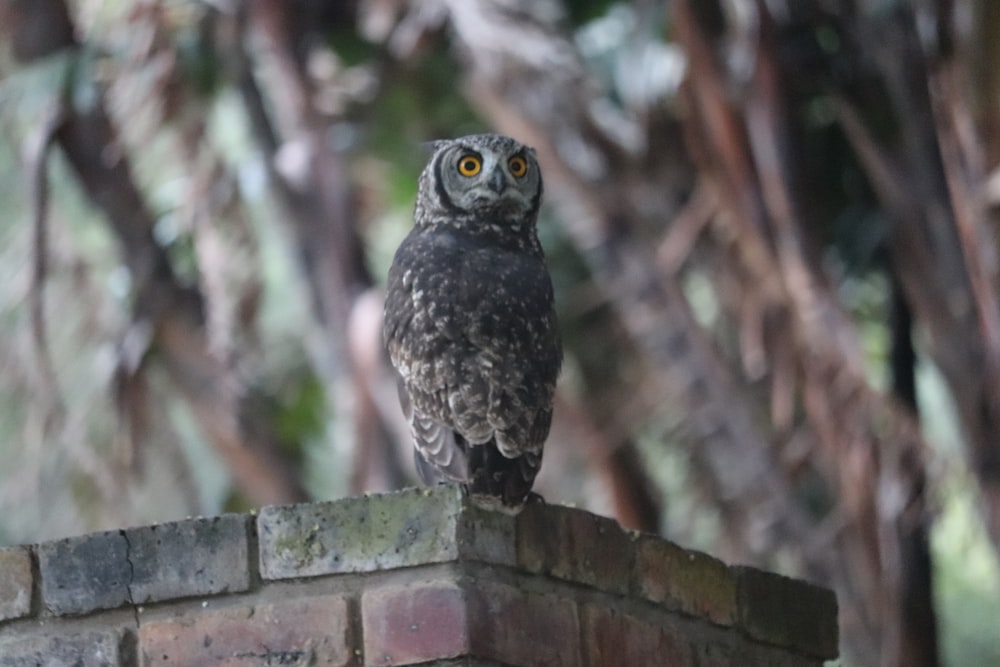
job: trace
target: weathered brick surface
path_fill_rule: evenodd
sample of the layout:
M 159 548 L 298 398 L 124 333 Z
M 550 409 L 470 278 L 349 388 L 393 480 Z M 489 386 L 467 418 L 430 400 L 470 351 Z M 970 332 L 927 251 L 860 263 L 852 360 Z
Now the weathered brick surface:
M 451 493 L 412 489 L 398 493 L 350 498 L 335 502 L 263 508 L 258 519 L 262 576 L 268 579 L 282 579 L 325 574 L 368 571 L 451 560 L 457 556 L 454 539 L 454 521 L 462 500 L 457 490 L 445 489 Z
M 456 545 L 459 559 L 511 566 L 515 566 L 517 561 L 516 542 L 516 518 L 508 513 L 490 510 L 480 506 L 474 498 L 465 497 L 461 516 L 456 526 Z
M 691 642 L 692 664 L 698 667 L 758 667 L 739 637 L 735 636 L 731 633 L 718 633 L 714 635 L 707 631 L 700 641 Z
M 30 614 L 33 581 L 30 549 L 26 547 L 7 547 L 0 549 L 0 621 L 22 617 Z
M 121 630 L 113 630 L 79 633 L 66 636 L 52 636 L 41 634 L 0 639 L 0 667 L 113 667 L 134 664 L 133 643 Z
M 42 601 L 46 609 L 56 614 L 78 614 L 101 609 L 111 609 L 127 603 L 129 599 L 128 585 L 132 575 L 132 569 L 128 560 L 128 545 L 122 531 L 109 531 L 43 543 L 37 546 L 41 586 Z
M 550 575 L 562 579 L 581 583 L 609 592 L 624 594 L 628 592 L 631 572 L 634 560 L 634 550 L 631 537 L 613 520 L 573 508 L 538 504 L 526 506 L 517 519 L 517 546 L 518 566 L 530 572 Z
M 806 582 L 746 567 L 736 567 L 738 612 L 740 626 L 753 638 L 777 645 L 796 649 L 808 655 L 825 659 L 834 659 L 838 654 L 837 602 L 833 592 Z
M 811 658 L 790 650 L 760 644 L 744 635 L 730 631 L 721 631 L 717 628 L 701 628 L 694 636 L 697 640 L 691 642 L 692 665 L 699 667 L 823 667 L 823 659 Z
M 824 660 L 820 658 L 811 658 L 790 650 L 756 644 L 751 644 L 748 640 L 743 646 L 739 654 L 741 660 L 735 664 L 749 664 L 755 667 L 824 667 Z
M 397 493 L 351 498 L 334 502 L 263 508 L 258 518 L 258 528 L 262 576 L 267 579 L 281 579 L 326 574 L 369 571 L 452 560 L 457 556 L 454 535 L 455 516 L 460 511 L 461 497 L 457 489 L 448 488 L 441 492 L 413 489 Z
M 823 667 L 823 659 L 808 657 L 790 649 L 762 644 L 732 628 L 724 628 L 695 623 L 698 627 L 689 635 L 692 660 L 690 664 L 699 667 Z
M 260 667 L 272 665 L 339 667 L 360 664 L 360 652 L 355 640 L 356 632 L 352 625 L 348 599 L 341 596 L 299 598 L 276 602 L 211 609 L 178 618 L 142 623 L 139 632 L 139 652 L 143 667 L 205 667 L 223 665 L 230 667 Z
M 438 659 L 468 655 L 470 647 L 467 597 L 464 590 L 454 581 L 423 581 L 405 585 L 392 585 L 365 591 L 362 600 L 362 613 L 366 662 L 370 665 L 408 665 Z
M 581 623 L 583 650 L 583 664 L 587 667 L 617 667 L 622 665 L 660 667 L 689 667 L 693 664 L 689 640 L 697 641 L 697 637 L 689 637 L 676 618 L 671 620 L 664 614 L 659 622 L 652 622 L 624 612 L 609 605 L 588 603 L 581 607 Z
M 681 549 L 655 537 L 624 532 L 614 521 L 574 509 L 541 504 L 529 506 L 515 516 L 482 503 L 451 486 L 313 504 L 265 508 L 258 518 L 232 515 L 96 534 L 22 547 L 0 549 L 0 667 L 36 665 L 105 665 L 115 667 L 178 665 L 270 665 L 496 667 L 628 666 L 705 667 L 816 667 L 837 654 L 836 601 L 831 591 L 745 567 L 729 567 L 707 555 Z M 258 551 L 250 553 L 252 528 L 257 527 Z
M 466 657 L 462 658 L 434 661 L 422 664 L 420 667 L 520 667 L 515 665 L 489 660 Z
M 683 549 L 669 542 L 645 534 L 636 540 L 636 564 L 634 572 L 639 594 L 647 599 L 693 616 L 704 618 L 721 625 L 731 625 L 736 619 L 736 577 L 724 563 L 706 554 Z
M 559 595 L 526 591 L 511 585 L 485 580 L 469 580 L 465 585 L 469 603 L 469 638 L 473 655 L 525 667 L 574 667 L 581 664 L 579 640 L 580 630 L 576 605 L 573 599 Z
M 228 514 L 208 519 L 196 519 L 126 530 L 123 537 L 127 540 L 132 571 L 131 586 L 132 601 L 138 604 L 186 597 L 247 590 L 249 586 L 247 516 Z
M 511 585 L 475 580 L 432 580 L 408 584 L 394 584 L 366 591 L 361 599 L 366 663 L 370 665 L 407 665 L 466 656 L 526 667 L 564 667 L 580 665 L 579 626 L 574 602 L 561 596 L 523 591 Z
M 514 564 L 513 517 L 481 509 L 455 486 L 440 486 L 432 489 L 408 489 L 399 492 L 345 499 L 333 502 L 263 508 L 258 519 L 261 572 L 264 579 L 284 579 L 340 573 L 372 571 L 462 559 L 484 560 L 502 564 Z

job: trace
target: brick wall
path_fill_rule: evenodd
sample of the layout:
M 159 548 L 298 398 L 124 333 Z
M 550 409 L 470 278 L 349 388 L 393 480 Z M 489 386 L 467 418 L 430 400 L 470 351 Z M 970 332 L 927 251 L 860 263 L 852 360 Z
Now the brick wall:
M 4 666 L 224 665 L 244 667 L 270 665 L 438 665 L 738 667 L 816 667 L 837 654 L 836 600 L 829 590 L 750 568 L 732 566 L 649 535 L 626 532 L 611 520 L 561 506 L 531 505 L 515 517 L 481 507 L 453 487 L 441 487 L 312 504 L 263 508 L 257 515 L 230 515 L 87 535 L 29 546 L 0 548 L 0 664 Z

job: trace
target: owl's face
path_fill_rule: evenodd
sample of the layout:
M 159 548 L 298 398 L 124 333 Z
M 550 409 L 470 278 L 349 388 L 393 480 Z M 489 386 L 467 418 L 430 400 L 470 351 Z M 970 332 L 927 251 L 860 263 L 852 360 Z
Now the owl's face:
M 432 188 L 421 187 L 425 194 L 440 212 L 454 213 L 459 212 L 487 214 L 507 219 L 522 219 L 538 210 L 542 188 L 541 174 L 533 150 L 510 138 L 497 135 L 474 135 L 452 140 L 436 142 L 434 154 L 424 173 L 422 185 L 433 184 Z

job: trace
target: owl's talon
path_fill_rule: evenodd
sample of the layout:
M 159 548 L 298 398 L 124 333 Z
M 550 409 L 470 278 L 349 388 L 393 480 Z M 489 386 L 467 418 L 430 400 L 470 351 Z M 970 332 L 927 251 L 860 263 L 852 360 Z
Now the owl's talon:
M 531 490 L 528 494 L 525 500 L 525 505 L 547 505 L 547 502 L 543 496 Z

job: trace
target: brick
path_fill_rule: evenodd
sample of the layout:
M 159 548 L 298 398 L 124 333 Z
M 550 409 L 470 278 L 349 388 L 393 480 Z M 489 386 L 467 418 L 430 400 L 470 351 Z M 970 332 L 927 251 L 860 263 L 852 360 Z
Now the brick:
M 415 564 L 453 560 L 457 557 L 454 540 L 454 517 L 458 512 L 461 500 L 458 492 L 446 493 L 409 489 L 396 493 L 343 499 L 335 502 L 263 508 L 258 519 L 261 572 L 265 579 L 280 579 L 336 573 L 372 571 Z
M 632 536 L 611 520 L 565 507 L 532 505 L 511 516 L 450 486 L 313 505 L 266 508 L 258 519 L 261 570 L 267 580 L 404 568 L 362 577 L 338 577 L 311 585 L 266 583 L 253 587 L 248 516 L 232 515 L 71 538 L 30 547 L 0 548 L 0 667 L 39 665 L 227 665 L 238 667 L 271 665 L 493 667 L 638 665 L 720 667 L 817 667 L 837 653 L 836 598 L 826 589 L 749 568 L 729 568 L 710 556 L 685 550 L 651 536 Z M 136 617 L 129 608 L 81 619 L 53 619 L 48 615 L 85 614 L 126 605 L 193 597 L 206 600 L 154 606 Z M 42 618 L 3 623 L 41 611 Z
M 750 637 L 779 646 L 795 649 L 815 658 L 834 659 L 838 654 L 837 602 L 833 591 L 806 582 L 746 567 L 733 567 L 737 582 L 737 598 L 739 625 Z
M 0 551 L 0 621 L 19 618 L 29 615 L 31 608 L 31 603 L 33 580 L 30 549 L 26 547 L 2 547 Z
M 401 585 L 394 585 L 368 590 L 362 595 L 362 616 L 366 665 L 402 665 L 469 655 L 469 645 L 466 592 L 454 581 L 425 581 Z
M 736 615 L 736 577 L 724 563 L 704 553 L 686 550 L 664 540 L 644 534 L 636 540 L 636 565 L 634 573 L 639 595 L 649 600 L 720 625 L 733 625 Z
M 365 592 L 362 599 L 362 611 L 366 664 L 384 666 L 423 663 L 433 660 L 475 658 L 500 663 L 484 663 L 538 667 L 575 667 L 580 664 L 579 641 L 579 626 L 573 601 L 549 594 L 526 592 L 512 586 L 486 580 L 461 579 L 461 581 L 435 580 L 385 586 Z
M 37 546 L 43 606 L 55 614 L 80 614 L 101 609 L 110 609 L 126 604 L 129 599 L 128 585 L 131 577 L 131 568 L 128 561 L 128 545 L 121 531 L 109 531 L 42 543 Z
M 269 507 L 262 510 L 258 519 L 261 573 L 265 579 L 285 579 L 339 573 L 372 571 L 463 559 L 483 560 L 503 564 L 514 563 L 514 518 L 478 507 L 457 486 L 441 486 L 431 489 L 408 489 L 393 493 L 344 499 L 326 503 Z
M 254 667 L 270 665 L 341 667 L 358 664 L 359 660 L 348 600 L 341 596 L 300 598 L 261 604 L 212 609 L 168 620 L 145 622 L 139 628 L 139 650 L 143 667 L 205 667 L 223 664 L 229 667 Z
M 250 586 L 249 572 L 247 526 L 248 516 L 228 514 L 212 518 L 189 520 L 126 530 L 124 536 L 127 542 L 132 570 L 131 589 L 132 601 L 136 604 L 187 597 L 246 591 Z
M 691 623 L 692 631 L 687 634 L 690 644 L 691 664 L 700 667 L 823 667 L 823 660 L 816 658 L 810 658 L 789 650 L 760 644 L 742 634 L 734 627 L 725 628 L 717 626 L 698 625 Z
M 690 647 L 684 633 L 672 617 L 662 613 L 657 622 L 627 614 L 606 602 L 600 604 L 588 603 L 581 606 L 581 618 L 584 666 L 589 667 L 617 667 L 621 665 L 632 665 L 637 666 L 654 663 L 659 667 L 688 667 L 693 664 Z
M 474 496 L 465 496 L 462 514 L 456 528 L 456 544 L 459 558 L 468 561 L 475 561 L 514 567 L 517 563 L 516 540 L 516 518 L 509 513 L 485 506 Z
M 482 659 L 471 657 L 463 657 L 454 659 L 434 661 L 428 663 L 424 663 L 419 667 L 528 667 L 522 666 L 512 665 L 495 661 Z
M 469 601 L 469 638 L 474 656 L 497 660 L 513 665 L 536 667 L 575 667 L 581 664 L 579 640 L 580 630 L 575 601 L 554 594 L 525 591 L 513 586 L 483 579 L 464 581 Z
M 691 664 L 700 667 L 823 667 L 823 660 L 819 658 L 811 658 L 790 650 L 758 643 L 739 632 L 735 627 L 727 628 L 702 626 L 690 633 L 692 658 Z
M 811 658 L 785 649 L 746 642 L 748 643 L 739 652 L 740 660 L 735 664 L 740 665 L 749 664 L 755 667 L 823 667 L 825 661 L 820 658 Z
M 629 536 L 614 520 L 567 507 L 538 504 L 526 506 L 517 517 L 517 562 L 520 567 L 530 572 L 550 575 L 562 579 L 581 583 L 609 592 L 620 594 L 628 593 L 634 558 L 633 543 Z
M 692 664 L 702 667 L 759 667 L 753 657 L 749 655 L 748 646 L 739 642 L 739 638 L 732 637 L 731 632 L 720 636 L 709 635 L 693 638 L 691 645 L 693 660 Z
M 36 667 L 42 665 L 46 667 L 113 667 L 135 663 L 128 634 L 118 630 L 100 631 L 63 636 L 41 635 L 25 635 L 0 639 L 0 667 Z

